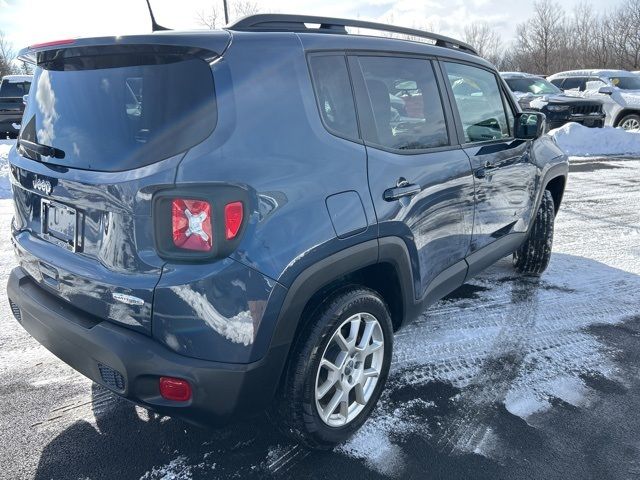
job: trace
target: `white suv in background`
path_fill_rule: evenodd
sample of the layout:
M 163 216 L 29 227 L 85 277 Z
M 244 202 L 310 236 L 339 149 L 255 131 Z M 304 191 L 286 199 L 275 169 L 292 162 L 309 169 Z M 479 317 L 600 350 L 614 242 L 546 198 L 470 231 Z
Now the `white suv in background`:
M 606 125 L 622 128 L 626 130 L 640 130 L 640 76 L 632 72 L 621 70 L 575 70 L 555 74 L 547 78 L 551 82 L 567 94 L 590 98 L 598 98 L 604 101 L 604 108 L 607 116 Z

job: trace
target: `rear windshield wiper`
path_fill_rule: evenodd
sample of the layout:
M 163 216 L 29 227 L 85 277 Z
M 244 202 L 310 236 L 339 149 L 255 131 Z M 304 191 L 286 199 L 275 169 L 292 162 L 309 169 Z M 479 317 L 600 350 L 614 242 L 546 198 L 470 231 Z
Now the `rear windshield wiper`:
M 25 148 L 41 155 L 54 158 L 61 159 L 65 158 L 65 152 L 62 150 L 55 147 L 43 144 L 22 139 L 20 139 L 19 142 Z

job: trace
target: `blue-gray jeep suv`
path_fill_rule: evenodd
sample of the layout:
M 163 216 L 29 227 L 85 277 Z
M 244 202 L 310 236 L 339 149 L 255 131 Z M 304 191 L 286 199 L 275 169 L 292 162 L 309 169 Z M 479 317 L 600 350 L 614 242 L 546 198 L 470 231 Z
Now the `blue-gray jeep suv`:
M 19 262 L 8 282 L 9 303 L 17 320 L 40 343 L 90 379 L 147 408 L 202 424 L 267 410 L 285 431 L 314 448 L 328 448 L 345 439 L 364 423 L 377 402 L 388 375 L 395 329 L 499 259 L 512 254 L 517 272 L 539 276 L 550 259 L 555 214 L 560 204 L 568 172 L 567 158 L 550 137 L 543 137 L 544 114 L 522 112 L 495 69 L 466 44 L 434 34 L 362 21 L 281 15 L 256 15 L 215 32 L 158 32 L 147 35 L 60 41 L 24 49 L 22 58 L 35 64 L 33 84 L 16 148 L 9 153 L 15 209 L 11 239 Z M 347 26 L 384 30 L 424 38 L 425 42 L 348 34 Z

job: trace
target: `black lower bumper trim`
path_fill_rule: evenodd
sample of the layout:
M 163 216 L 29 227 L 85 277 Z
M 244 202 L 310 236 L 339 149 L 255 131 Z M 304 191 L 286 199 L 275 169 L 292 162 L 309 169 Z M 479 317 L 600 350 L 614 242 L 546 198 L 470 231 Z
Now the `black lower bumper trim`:
M 275 393 L 289 346 L 273 347 L 261 361 L 249 364 L 234 364 L 206 361 L 179 355 L 145 335 L 108 322 L 84 323 L 71 318 L 78 313 L 35 283 L 19 266 L 11 272 L 7 289 L 13 312 L 20 323 L 36 340 L 62 360 L 87 377 L 132 401 L 163 414 L 182 418 L 190 422 L 203 425 L 221 423 L 237 416 L 260 412 L 269 405 Z M 193 398 L 186 402 L 173 402 L 163 399 L 159 393 L 158 381 L 160 376 L 171 376 L 188 380 L 192 386 Z

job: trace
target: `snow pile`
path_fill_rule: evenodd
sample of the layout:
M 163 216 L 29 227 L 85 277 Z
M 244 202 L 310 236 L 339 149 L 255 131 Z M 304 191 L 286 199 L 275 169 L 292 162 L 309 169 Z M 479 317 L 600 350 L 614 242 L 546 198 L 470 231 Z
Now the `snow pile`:
M 11 198 L 11 190 L 9 178 L 9 168 L 8 157 L 9 151 L 15 142 L 14 140 L 0 140 L 0 198 Z
M 589 128 L 576 123 L 569 123 L 559 128 L 548 132 L 567 155 L 572 156 L 640 156 L 640 131 L 625 131 L 621 129 L 609 127 L 599 128 Z

